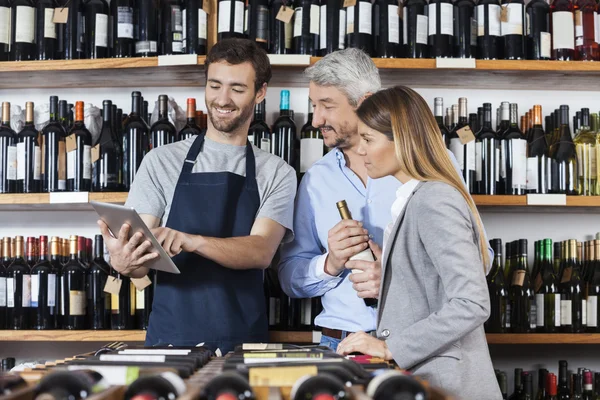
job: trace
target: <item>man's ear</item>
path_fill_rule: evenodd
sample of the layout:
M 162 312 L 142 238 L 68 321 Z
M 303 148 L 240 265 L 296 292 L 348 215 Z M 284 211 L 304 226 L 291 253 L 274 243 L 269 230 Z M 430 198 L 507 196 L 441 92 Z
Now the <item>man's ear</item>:
M 360 106 L 364 101 L 365 100 L 369 97 L 373 95 L 373 93 L 369 92 L 368 92 L 360 98 L 357 105 L 357 108 L 360 107 Z
M 267 91 L 267 83 L 264 83 L 261 88 L 257 91 L 255 98 L 256 105 L 257 104 L 259 104 L 265 99 Z

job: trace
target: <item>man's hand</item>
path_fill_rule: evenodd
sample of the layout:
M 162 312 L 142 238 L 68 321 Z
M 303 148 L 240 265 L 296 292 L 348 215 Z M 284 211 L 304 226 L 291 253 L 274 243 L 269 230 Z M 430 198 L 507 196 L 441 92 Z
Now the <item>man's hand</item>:
M 342 220 L 328 232 L 328 255 L 325 264 L 325 272 L 330 275 L 335 276 L 339 275 L 344 269 L 349 258 L 359 253 L 367 248 L 369 239 L 367 230 L 363 228 L 362 223 L 352 220 Z
M 196 245 L 193 236 L 165 227 L 155 228 L 151 230 L 159 243 L 170 257 L 174 257 L 183 251 L 188 252 L 195 252 L 197 246 Z
M 143 240 L 143 233 L 136 233 L 129 239 L 130 226 L 127 223 L 122 226 L 116 238 L 112 236 L 107 226 L 103 221 L 99 220 L 98 222 L 106 247 L 110 254 L 110 259 L 112 267 L 118 272 L 126 276 L 130 276 L 135 271 L 145 266 L 143 264 L 158 257 L 158 253 L 149 252 L 152 246 L 151 242 L 147 240 Z
M 364 332 L 358 332 L 350 335 L 339 344 L 337 348 L 337 353 L 344 356 L 353 353 L 359 353 L 383 359 L 389 361 L 393 359 L 393 357 L 385 341 L 376 338 Z
M 346 268 L 354 271 L 349 277 L 350 281 L 353 283 L 353 287 L 359 298 L 378 298 L 379 294 L 381 279 L 381 250 L 379 246 L 372 241 L 369 241 L 369 245 L 376 259 L 375 262 L 362 261 L 358 260 L 350 261 L 346 262 Z

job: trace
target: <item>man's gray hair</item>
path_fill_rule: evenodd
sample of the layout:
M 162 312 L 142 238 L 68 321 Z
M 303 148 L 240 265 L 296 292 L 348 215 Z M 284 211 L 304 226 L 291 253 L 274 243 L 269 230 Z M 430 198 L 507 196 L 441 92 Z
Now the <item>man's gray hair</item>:
M 379 72 L 372 59 L 366 53 L 359 49 L 354 48 L 350 48 L 329 54 L 312 66 L 305 70 L 305 76 L 312 82 L 320 86 L 332 86 L 343 92 L 347 97 L 349 102 L 353 107 L 357 106 L 360 99 L 368 93 L 375 93 L 381 89 L 381 83 Z

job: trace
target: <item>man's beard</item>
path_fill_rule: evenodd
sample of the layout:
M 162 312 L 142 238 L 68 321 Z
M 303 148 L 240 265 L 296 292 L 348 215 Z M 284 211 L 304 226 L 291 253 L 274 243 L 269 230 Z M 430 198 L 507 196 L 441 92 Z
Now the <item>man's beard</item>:
M 221 107 L 216 107 L 214 103 L 209 105 L 207 109 L 208 114 L 213 127 L 217 130 L 224 133 L 233 133 L 247 122 L 251 118 L 253 114 L 254 106 L 251 104 L 246 107 L 241 109 L 239 116 L 232 119 L 224 121 L 214 117 L 213 111 L 213 107 L 218 108 L 226 108 L 229 106 Z
M 326 143 L 329 148 L 338 148 L 342 149 L 347 148 L 351 146 L 350 139 L 352 135 L 345 127 L 340 127 L 339 132 L 335 130 L 330 126 L 323 126 L 319 128 L 323 128 L 324 127 L 329 128 L 329 132 L 334 134 L 334 143 L 330 146 Z

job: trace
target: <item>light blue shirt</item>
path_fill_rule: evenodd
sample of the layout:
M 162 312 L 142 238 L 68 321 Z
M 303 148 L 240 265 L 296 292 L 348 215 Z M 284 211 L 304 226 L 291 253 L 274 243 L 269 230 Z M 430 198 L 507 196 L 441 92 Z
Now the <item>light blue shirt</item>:
M 358 297 L 348 277 L 350 270 L 336 277 L 324 273 L 324 263 L 328 249 L 328 232 L 341 220 L 336 203 L 345 199 L 354 220 L 361 221 L 369 233 L 371 239 L 381 247 L 385 228 L 392 219 L 391 208 L 396 198 L 396 191 L 402 184 L 393 175 L 374 180 L 369 178 L 366 187 L 355 173 L 347 167 L 343 152 L 338 149 L 333 149 L 306 172 L 298 189 L 294 214 L 294 224 L 295 240 L 283 246 L 279 268 L 279 278 L 282 288 L 287 295 L 294 298 L 309 298 L 322 296 L 323 311 L 315 320 L 316 326 L 353 332 L 376 330 L 377 309 L 366 306 L 363 299 Z M 460 169 L 453 154 L 448 152 L 458 172 Z

